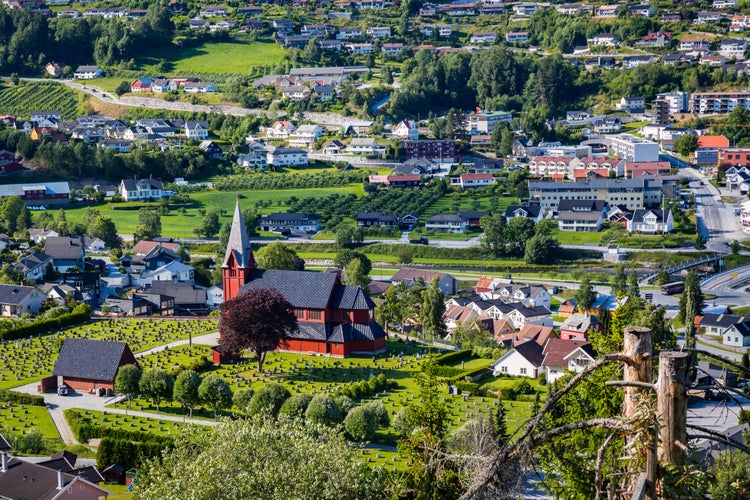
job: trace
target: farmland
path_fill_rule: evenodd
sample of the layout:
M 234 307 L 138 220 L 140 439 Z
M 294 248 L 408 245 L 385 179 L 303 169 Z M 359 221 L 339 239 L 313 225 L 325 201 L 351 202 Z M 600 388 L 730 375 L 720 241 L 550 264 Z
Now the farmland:
M 141 70 L 146 74 L 162 74 L 165 68 L 160 64 L 162 59 L 166 62 L 168 73 L 183 76 L 196 76 L 216 74 L 220 75 L 235 74 L 250 75 L 254 66 L 265 65 L 272 65 L 280 63 L 284 55 L 284 51 L 274 41 L 252 42 L 235 41 L 228 43 L 216 43 L 206 44 L 199 47 L 181 48 L 175 47 L 170 50 L 161 49 L 157 51 L 147 52 L 138 61 Z
M 50 82 L 43 82 L 39 83 L 26 83 L 16 86 L 0 86 L 0 108 L 1 112 L 28 118 L 30 112 L 44 110 L 61 111 L 63 120 L 72 120 L 76 118 L 79 101 L 79 97 L 75 92 L 62 84 Z

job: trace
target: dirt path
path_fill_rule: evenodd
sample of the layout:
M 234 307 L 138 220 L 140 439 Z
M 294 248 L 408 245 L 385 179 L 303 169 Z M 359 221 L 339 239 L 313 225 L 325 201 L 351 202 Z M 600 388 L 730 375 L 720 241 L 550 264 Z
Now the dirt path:
M 62 408 L 59 407 L 55 408 L 49 408 L 49 413 L 58 431 L 63 442 L 67 445 L 76 445 L 80 444 L 76 439 L 72 430 L 65 419 Z

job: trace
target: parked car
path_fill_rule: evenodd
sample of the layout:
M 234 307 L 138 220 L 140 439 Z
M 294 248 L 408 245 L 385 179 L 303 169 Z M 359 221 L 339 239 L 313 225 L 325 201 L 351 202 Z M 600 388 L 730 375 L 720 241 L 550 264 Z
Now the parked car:
M 64 396 L 68 395 L 68 390 L 67 386 L 63 384 L 64 385 L 60 385 L 57 390 L 57 394 L 60 396 Z

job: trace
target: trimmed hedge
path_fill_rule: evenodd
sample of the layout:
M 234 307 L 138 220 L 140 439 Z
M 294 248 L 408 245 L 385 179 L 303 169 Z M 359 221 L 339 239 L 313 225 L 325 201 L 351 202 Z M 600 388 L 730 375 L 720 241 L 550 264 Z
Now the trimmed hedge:
M 490 367 L 479 368 L 471 371 L 463 371 L 452 378 L 451 382 L 465 381 L 470 382 L 472 378 L 481 374 L 488 371 Z
M 335 393 L 334 396 L 346 396 L 354 400 L 364 399 L 384 390 L 398 387 L 398 384 L 395 380 L 387 379 L 384 374 L 379 374 L 378 376 L 370 378 L 369 380 L 362 380 L 340 390 Z
M 14 403 L 36 406 L 46 406 L 43 396 L 34 395 L 5 390 L 0 390 L 0 401 Z
M 462 381 L 457 381 L 454 385 L 458 390 L 462 392 L 466 392 L 470 393 L 477 396 L 480 392 L 480 386 L 478 383 Z
M 0 333 L 0 340 L 14 340 L 41 334 L 86 322 L 90 319 L 90 306 L 82 304 L 75 307 L 72 312 L 53 318 L 37 320 L 31 323 L 16 327 L 4 332 Z
M 443 366 L 458 361 L 464 360 L 472 356 L 472 349 L 465 349 L 440 355 L 435 358 L 435 364 L 439 366 Z
M 164 449 L 172 446 L 173 442 L 170 438 L 164 438 L 148 434 L 150 439 L 135 442 L 130 439 L 124 439 L 107 436 L 102 439 L 97 450 L 97 466 L 101 471 L 113 464 L 120 464 L 127 470 L 139 466 L 149 459 L 160 456 Z

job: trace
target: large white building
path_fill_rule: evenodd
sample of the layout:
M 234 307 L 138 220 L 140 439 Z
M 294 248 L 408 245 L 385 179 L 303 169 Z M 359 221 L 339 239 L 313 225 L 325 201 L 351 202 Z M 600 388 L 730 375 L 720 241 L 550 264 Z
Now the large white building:
M 161 180 L 155 179 L 147 178 L 145 179 L 126 179 L 122 180 L 119 189 L 120 195 L 127 201 L 157 199 L 163 198 L 163 185 Z
M 669 104 L 669 114 L 675 114 L 682 113 L 688 111 L 689 103 L 689 95 L 687 92 L 679 91 L 674 92 L 660 93 L 656 96 L 657 99 L 667 101 Z
M 509 124 L 512 122 L 512 115 L 510 112 L 500 111 L 483 111 L 483 112 L 468 114 L 468 129 L 471 134 L 491 134 L 498 123 L 505 122 Z
M 629 162 L 653 162 L 659 160 L 659 147 L 658 143 L 637 137 L 631 134 L 620 134 L 609 137 L 605 140 L 609 142 L 609 150 L 610 154 L 614 154 L 619 158 L 623 159 Z
M 690 111 L 697 114 L 724 114 L 729 113 L 736 107 L 740 106 L 750 111 L 750 91 L 735 91 L 733 92 L 697 92 L 692 94 L 690 102 Z
M 661 203 L 663 197 L 671 197 L 679 193 L 679 186 L 677 178 L 664 176 L 657 177 L 641 176 L 634 179 L 592 179 L 587 181 L 565 182 L 541 181 L 529 181 L 529 194 L 531 203 L 539 205 L 543 210 L 557 211 L 560 200 L 603 200 L 610 206 L 619 205 L 624 205 L 627 209 L 632 210 L 648 207 L 658 207 Z

